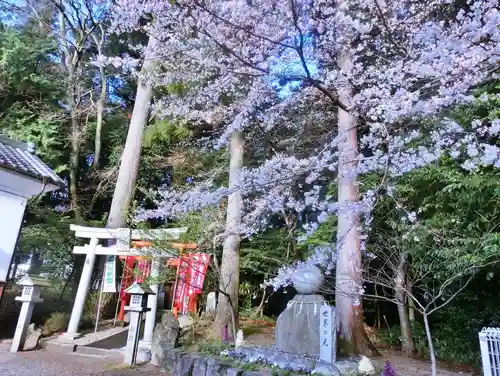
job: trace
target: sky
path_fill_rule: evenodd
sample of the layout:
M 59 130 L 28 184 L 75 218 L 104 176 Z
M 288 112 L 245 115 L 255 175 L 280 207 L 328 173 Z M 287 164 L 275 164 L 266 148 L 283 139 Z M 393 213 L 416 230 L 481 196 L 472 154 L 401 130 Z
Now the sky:
M 285 98 L 289 96 L 302 85 L 302 81 L 290 81 L 282 83 L 275 79 L 275 77 L 284 76 L 284 77 L 292 75 L 303 76 L 305 75 L 304 69 L 297 52 L 286 47 L 283 51 L 283 55 L 279 55 L 271 61 L 270 65 L 273 76 L 270 81 L 271 85 L 277 90 L 280 98 Z M 313 45 L 311 37 L 304 37 L 304 54 L 307 60 L 306 61 L 307 66 L 310 73 L 313 77 L 318 75 L 319 71 L 318 67 L 314 60 L 308 57 L 308 55 L 312 55 Z M 293 44 L 296 37 L 294 35 L 288 43 Z

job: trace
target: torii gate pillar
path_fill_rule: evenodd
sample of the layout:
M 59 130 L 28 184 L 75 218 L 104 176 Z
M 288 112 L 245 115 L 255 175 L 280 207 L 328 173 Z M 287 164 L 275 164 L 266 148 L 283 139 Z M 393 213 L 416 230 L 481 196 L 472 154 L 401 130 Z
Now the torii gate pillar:
M 71 341 L 80 336 L 78 329 L 85 303 L 91 280 L 96 257 L 95 250 L 98 244 L 98 238 L 92 238 L 89 244 L 89 251 L 86 255 L 85 261 L 72 310 L 67 332 L 62 335 L 66 338 Z

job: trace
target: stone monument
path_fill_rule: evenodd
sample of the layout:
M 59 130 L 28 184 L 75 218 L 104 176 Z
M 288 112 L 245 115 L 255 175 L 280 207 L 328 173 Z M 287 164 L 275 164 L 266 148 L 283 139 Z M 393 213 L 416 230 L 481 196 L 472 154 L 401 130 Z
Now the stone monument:
M 151 363 L 158 366 L 162 364 L 168 351 L 176 347 L 180 331 L 180 327 L 179 322 L 172 312 L 168 311 L 164 311 L 161 315 L 160 322 L 156 326 L 154 330 L 152 347 L 151 348 Z
M 276 345 L 272 346 L 242 346 L 233 351 L 228 353 L 228 356 L 235 358 L 239 361 L 252 363 L 257 362 L 287 370 L 308 374 L 334 375 L 334 376 L 358 374 L 358 358 L 352 357 L 336 360 L 336 314 L 335 307 L 328 305 L 325 300 L 318 292 L 324 282 L 324 277 L 320 269 L 312 265 L 303 265 L 293 275 L 292 282 L 298 294 L 290 301 L 287 307 L 278 318 L 275 331 Z
M 332 355 L 326 359 L 336 362 L 336 342 L 335 309 L 327 305 L 324 297 L 316 293 L 324 282 L 324 277 L 320 269 L 312 265 L 305 265 L 298 269 L 292 278 L 292 282 L 298 294 L 289 302 L 287 308 L 279 315 L 276 325 L 276 345 L 282 351 L 299 355 L 307 355 L 323 359 L 326 346 Z M 330 312 L 326 318 L 320 317 L 323 312 Z

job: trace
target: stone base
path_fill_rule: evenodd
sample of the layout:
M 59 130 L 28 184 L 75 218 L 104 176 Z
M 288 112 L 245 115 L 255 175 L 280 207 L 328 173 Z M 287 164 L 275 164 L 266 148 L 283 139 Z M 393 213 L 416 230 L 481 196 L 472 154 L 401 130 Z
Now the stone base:
M 150 350 L 152 345 L 152 342 L 141 340 L 140 340 L 138 344 L 139 348 L 142 348 Z
M 69 343 L 73 341 L 78 338 L 82 337 L 82 334 L 80 333 L 72 333 L 66 332 L 59 336 L 59 340 L 60 338 L 61 342 L 65 342 Z
M 141 347 L 141 345 L 139 345 L 139 346 L 136 357 L 136 362 L 140 364 L 141 363 L 146 363 L 151 361 L 151 355 L 152 357 L 151 350 L 152 349 L 145 347 Z
M 279 316 L 276 323 L 275 335 L 277 348 L 283 352 L 299 355 L 306 355 L 319 358 L 320 354 L 320 314 L 321 306 L 325 304 L 325 299 L 320 295 L 302 295 L 298 294 L 289 303 L 287 307 Z M 336 357 L 336 347 L 334 341 L 332 344 L 332 360 L 335 361 Z M 335 325 L 332 325 L 330 334 L 333 341 L 336 339 Z
M 185 352 L 178 348 L 166 350 L 164 357 L 158 365 L 170 375 L 181 376 L 268 376 L 275 372 L 267 367 L 274 366 L 290 371 L 298 371 L 302 374 L 320 374 L 326 376 L 358 376 L 358 364 L 359 358 L 345 359 L 338 361 L 333 364 L 326 364 L 311 357 L 282 353 L 275 347 L 241 347 L 236 351 L 228 351 L 226 355 L 236 361 L 224 360 L 220 358 Z M 257 371 L 244 371 L 241 362 L 258 363 Z
M 328 364 L 321 361 L 316 357 L 304 355 L 300 355 L 284 352 L 275 346 L 265 346 L 261 347 L 241 347 L 235 352 L 231 352 L 229 355 L 242 362 L 255 363 L 255 362 L 273 366 L 286 370 L 311 374 L 334 375 L 358 375 L 358 363 L 360 358 L 355 357 L 338 360 L 333 364 Z

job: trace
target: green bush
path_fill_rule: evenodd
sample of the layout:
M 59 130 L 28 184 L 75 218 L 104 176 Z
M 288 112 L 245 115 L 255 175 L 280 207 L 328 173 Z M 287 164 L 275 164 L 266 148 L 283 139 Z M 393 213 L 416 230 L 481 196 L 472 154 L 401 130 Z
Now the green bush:
M 225 343 L 219 340 L 206 340 L 208 341 L 200 342 L 197 347 L 197 352 L 204 355 L 216 356 L 220 356 L 221 352 L 225 350 L 229 350 L 233 348 L 233 346 L 229 343 Z
M 397 325 L 381 329 L 377 332 L 377 336 L 379 341 L 381 345 L 388 348 L 397 347 L 401 345 L 401 331 L 399 326 Z
M 83 326 L 87 327 L 91 326 L 95 323 L 97 315 L 97 306 L 98 306 L 100 291 L 94 291 L 88 293 L 86 301 L 84 307 L 82 320 Z M 99 318 L 100 320 L 106 316 L 106 310 L 109 310 L 111 300 L 113 299 L 113 294 L 109 293 L 102 293 Z
M 410 327 L 412 335 L 413 344 L 417 352 L 420 356 L 427 356 L 428 354 L 427 338 L 425 333 L 425 329 L 422 323 L 418 321 L 410 321 Z
M 450 312 L 444 311 L 442 316 L 436 315 L 440 320 L 432 325 L 431 332 L 436 355 L 439 360 L 455 362 L 455 363 L 477 365 L 479 357 L 477 334 L 479 330 L 471 323 L 475 321 L 468 316 L 464 316 L 460 309 L 456 308 Z M 428 345 L 424 327 L 422 323 L 415 321 L 410 323 L 413 342 L 416 350 L 419 355 L 425 357 L 429 357 Z M 381 344 L 385 347 L 393 348 L 401 346 L 401 336 L 400 327 L 396 325 L 381 330 L 377 332 L 377 336 Z M 446 317 L 446 321 L 442 320 Z
M 399 325 L 395 325 L 388 328 L 382 329 L 376 333 L 381 345 L 382 344 L 385 347 L 393 348 L 397 348 L 401 347 L 402 338 L 401 335 L 401 330 Z M 424 325 L 417 321 L 412 321 L 414 322 L 410 322 L 410 326 L 411 330 L 413 343 L 418 354 L 422 356 L 428 356 L 427 339 L 425 333 Z
M 57 333 L 65 330 L 69 322 L 69 314 L 62 312 L 53 312 L 45 322 L 43 326 L 43 335 L 48 336 L 54 333 Z

